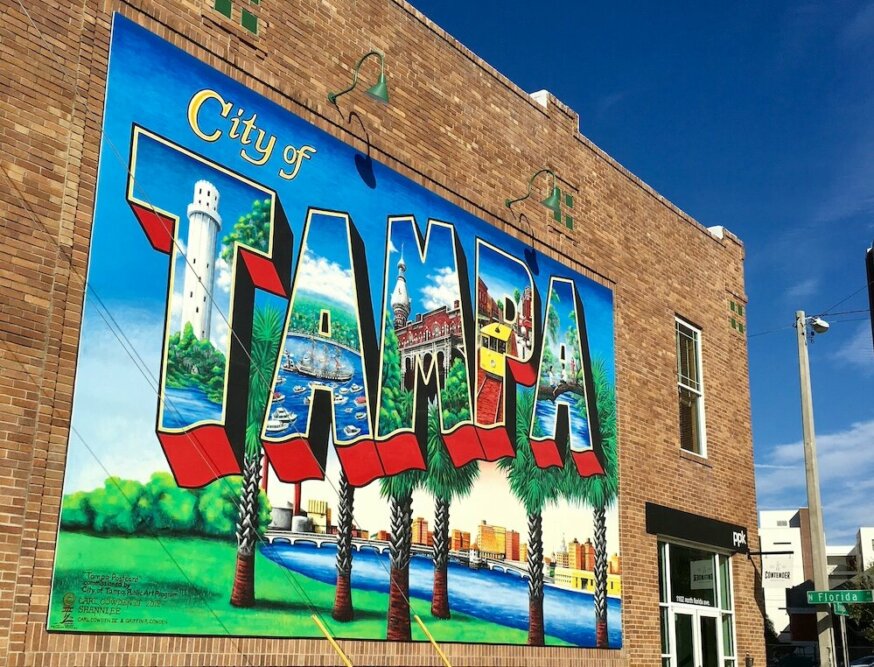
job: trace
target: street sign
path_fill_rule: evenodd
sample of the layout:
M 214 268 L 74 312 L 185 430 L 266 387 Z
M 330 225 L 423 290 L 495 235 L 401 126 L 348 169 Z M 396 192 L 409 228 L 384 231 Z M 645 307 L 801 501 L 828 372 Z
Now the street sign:
M 808 604 L 856 603 L 870 603 L 874 602 L 874 591 L 870 590 L 831 590 L 827 591 L 807 591 L 807 600 Z
M 846 606 L 842 603 L 834 603 L 833 608 L 835 615 L 842 616 L 848 616 L 848 611 Z

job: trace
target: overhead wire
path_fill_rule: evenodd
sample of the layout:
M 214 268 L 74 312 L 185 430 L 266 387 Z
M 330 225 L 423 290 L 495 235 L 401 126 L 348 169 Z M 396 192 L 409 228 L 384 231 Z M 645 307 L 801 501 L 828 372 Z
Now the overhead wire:
M 47 227 L 38 221 L 29 205 L 27 205 L 29 212 L 34 220 L 43 230 L 51 242 L 55 243 L 70 264 L 70 269 L 82 279 L 86 289 L 90 291 L 106 313 L 106 317 L 100 314 L 106 323 L 108 317 L 113 323 L 118 332 L 110 327 L 116 337 L 121 336 L 127 345 L 118 340 L 138 369 L 148 381 L 150 377 L 157 384 L 157 379 L 151 373 L 148 366 L 116 320 L 85 276 L 78 272 L 74 267 L 72 256 L 57 240 L 53 238 Z M 238 342 L 240 347 L 246 355 L 250 364 L 254 363 L 250 354 L 233 328 L 227 317 L 216 302 L 211 289 L 205 285 L 178 240 L 174 234 L 172 240 L 173 244 L 179 254 L 191 268 L 209 299 L 211 307 L 215 309 L 227 325 L 229 334 Z M 137 181 L 129 166 L 125 164 L 117 148 L 102 126 L 99 130 L 101 137 L 108 145 L 133 184 L 143 195 L 143 201 L 152 213 L 158 215 L 157 209 L 149 202 L 150 198 Z M 59 66 L 62 78 L 66 78 L 66 72 L 53 50 L 48 44 L 40 30 L 20 0 L 17 0 L 20 8 L 38 35 L 44 46 Z M 339 498 L 339 491 L 327 474 L 321 463 L 317 462 L 323 476 Z M 272 381 L 268 382 L 258 365 L 253 366 L 267 387 L 272 387 Z M 81 94 L 75 81 L 71 81 L 73 88 L 80 101 L 87 102 Z M 412 612 L 415 611 L 411 599 L 401 591 L 399 591 Z M 213 461 L 204 460 L 214 473 L 218 472 Z M 165 400 L 159 388 L 152 387 L 162 402 Z M 203 457 L 203 449 L 198 443 L 194 442 L 196 451 Z M 256 536 L 262 544 L 267 544 L 256 530 Z M 14 184 L 13 178 L 4 169 L 7 179 Z M 390 575 L 382 559 L 377 559 L 386 571 Z M 353 525 L 360 530 L 360 526 L 353 517 Z M 25 200 L 19 191 L 19 199 L 26 204 Z M 301 589 L 302 594 L 309 600 L 305 592 Z M 288 573 L 290 569 L 282 567 L 284 571 Z M 228 483 L 223 477 L 218 477 L 221 479 Z M 190 431 L 186 436 L 191 437 Z M 445 657 L 440 652 L 441 658 Z M 312 605 L 308 605 L 313 609 Z
M 51 242 L 55 244 L 70 266 L 70 270 L 82 280 L 86 290 L 90 292 L 100 306 L 96 310 L 139 372 L 143 375 L 150 387 L 157 395 L 161 403 L 166 406 L 166 401 L 160 389 L 160 384 L 135 346 L 128 337 L 87 277 L 75 267 L 71 253 L 54 238 L 47 228 L 38 218 L 7 171 L 3 172 L 16 192 L 20 201 L 29 214 L 34 224 L 41 228 Z M 219 474 L 218 468 L 208 456 L 201 445 L 189 430 L 185 434 L 214 476 L 231 491 L 233 489 L 227 479 Z M 215 301 L 211 290 L 203 286 L 209 297 L 211 305 L 215 308 L 228 326 L 229 334 L 235 338 L 252 364 L 253 360 L 222 310 Z M 101 136 L 111 148 L 116 158 L 136 187 L 137 183 L 133 174 L 124 162 L 114 144 L 102 128 L 99 129 Z M 305 590 L 295 579 L 289 568 L 281 567 L 286 577 L 305 599 L 308 606 L 315 614 L 319 614 Z M 28 13 L 19 0 L 18 4 L 47 49 L 59 65 L 61 64 Z M 193 270 L 193 266 L 175 236 L 172 240 L 179 253 Z M 147 201 L 149 196 L 143 191 L 148 209 L 157 215 L 157 209 Z M 77 97 L 84 102 L 75 81 L 72 83 Z M 271 386 L 256 365 L 255 367 L 265 385 Z M 256 530 L 255 536 L 264 545 L 264 540 Z M 195 271 L 198 281 L 203 285 L 199 274 Z M 242 504 L 235 504 L 239 513 Z M 61 67 L 60 72 L 66 71 Z
M 160 401 L 165 407 L 169 405 L 178 415 L 180 414 L 172 401 L 167 401 L 156 385 L 157 381 L 132 343 L 90 283 L 86 280 L 86 287 L 101 306 L 96 311 L 139 372 L 145 379 L 150 389 L 156 393 Z M 195 445 L 195 449 L 219 483 L 223 484 L 231 493 L 231 499 L 237 494 L 225 476 L 221 476 L 215 463 L 190 431 L 183 434 Z M 107 475 L 107 479 L 114 484 L 128 503 L 133 509 L 134 503 L 123 491 L 97 454 L 71 422 L 69 426 Z M 318 616 L 319 612 L 304 588 L 296 580 L 292 571 L 282 566 L 281 570 L 287 579 L 298 592 L 312 612 Z M 7 343 L 6 348 L 13 356 L 18 364 L 36 386 L 41 385 L 29 371 L 26 365 Z M 45 230 L 45 226 L 37 220 L 31 208 L 23 198 L 19 197 L 23 206 L 30 214 L 33 221 Z M 239 514 L 242 510 L 242 504 L 232 500 Z M 255 537 L 263 544 L 267 544 L 256 530 Z M 4 175 L 13 183 L 7 171 L 3 169 Z M 82 277 L 72 265 L 70 270 Z M 158 537 L 153 534 L 146 537 Z M 160 544 L 166 551 L 166 545 Z M 176 565 L 181 568 L 177 561 Z

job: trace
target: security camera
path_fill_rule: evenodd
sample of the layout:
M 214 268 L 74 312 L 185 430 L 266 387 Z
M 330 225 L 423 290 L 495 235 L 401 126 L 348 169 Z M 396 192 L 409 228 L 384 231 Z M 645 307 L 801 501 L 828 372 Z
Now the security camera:
M 814 332 L 818 334 L 822 334 L 828 331 L 830 326 L 828 322 L 819 317 L 815 317 L 810 319 L 810 324 Z

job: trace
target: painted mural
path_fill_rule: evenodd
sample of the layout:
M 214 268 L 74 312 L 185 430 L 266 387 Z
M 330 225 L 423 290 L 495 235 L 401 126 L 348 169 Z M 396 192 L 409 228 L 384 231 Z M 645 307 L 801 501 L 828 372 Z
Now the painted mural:
M 114 19 L 91 254 L 49 620 L 51 631 L 322 638 L 317 618 L 335 638 L 425 642 L 425 627 L 437 641 L 615 648 L 622 644 L 613 313 L 611 291 L 472 216 L 120 17 Z

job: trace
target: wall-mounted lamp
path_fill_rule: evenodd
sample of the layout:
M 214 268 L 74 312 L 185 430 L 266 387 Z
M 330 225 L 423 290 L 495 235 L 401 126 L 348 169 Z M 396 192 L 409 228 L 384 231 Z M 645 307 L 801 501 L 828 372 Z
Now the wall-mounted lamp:
M 748 654 L 747 653 L 745 659 L 744 664 L 745 662 L 745 667 L 754 667 L 754 658 Z
M 380 62 L 380 72 L 377 83 L 375 84 L 366 91 L 369 96 L 381 103 L 386 104 L 389 102 L 389 98 L 385 73 L 385 58 L 383 53 L 374 50 L 367 53 L 359 59 L 353 71 L 353 75 L 352 84 L 347 88 L 338 92 L 332 92 L 328 93 L 327 98 L 332 104 L 336 104 L 337 98 L 352 91 L 357 86 L 360 68 L 366 59 L 372 56 L 376 56 Z
M 527 195 L 516 199 L 506 199 L 505 204 L 509 209 L 513 204 L 524 200 L 530 197 L 534 179 L 541 174 L 545 173 L 550 175 L 552 184 L 551 193 L 548 197 L 541 201 L 541 204 L 555 213 L 560 213 L 561 207 L 561 199 L 559 190 L 556 186 L 556 177 L 553 171 L 547 168 L 543 168 L 536 172 L 529 180 Z

